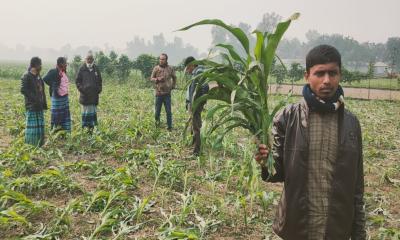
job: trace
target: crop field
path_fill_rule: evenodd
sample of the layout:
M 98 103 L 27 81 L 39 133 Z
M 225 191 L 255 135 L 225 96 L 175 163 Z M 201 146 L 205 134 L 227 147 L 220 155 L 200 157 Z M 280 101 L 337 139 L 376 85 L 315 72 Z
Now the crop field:
M 81 130 L 80 107 L 75 86 L 70 84 L 70 103 L 73 128 L 71 137 L 49 133 L 50 112 L 46 110 L 46 144 L 40 149 L 23 144 L 25 123 L 23 97 L 19 92 L 20 80 L 1 79 L 0 84 L 0 239 L 278 239 L 272 232 L 272 224 L 283 184 L 264 183 L 261 179 L 258 164 L 253 160 L 255 148 L 252 138 L 247 132 L 239 129 L 228 134 L 222 143 L 217 142 L 219 132 L 203 138 L 203 155 L 197 157 L 191 156 L 190 135 L 183 134 L 188 117 L 184 104 L 185 91 L 173 90 L 173 118 L 174 128 L 172 132 L 166 131 L 165 114 L 163 110 L 161 128 L 155 128 L 153 116 L 154 102 L 153 90 L 149 88 L 139 88 L 135 78 L 123 85 L 107 80 L 100 98 L 99 113 L 99 125 L 92 136 Z M 371 239 L 400 239 L 400 102 L 347 100 L 347 107 L 358 116 L 362 126 L 365 176 L 365 195 L 367 219 L 367 233 Z M 280 96 L 274 96 L 273 101 L 278 100 Z M 289 101 L 298 101 L 297 96 Z

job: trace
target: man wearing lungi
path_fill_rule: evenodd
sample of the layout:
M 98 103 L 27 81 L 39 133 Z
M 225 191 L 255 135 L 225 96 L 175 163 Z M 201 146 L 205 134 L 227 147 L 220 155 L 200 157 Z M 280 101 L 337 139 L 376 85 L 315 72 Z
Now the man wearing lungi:
M 44 83 L 40 75 L 42 67 L 42 60 L 38 57 L 33 57 L 30 62 L 30 66 L 27 72 L 23 76 L 21 80 L 21 92 L 24 96 L 25 101 L 26 117 L 25 143 L 30 144 L 36 146 L 42 146 L 44 143 L 44 116 L 43 111 L 47 109 L 46 98 L 44 88 Z
M 82 105 L 82 127 L 88 129 L 89 133 L 92 133 L 93 129 L 97 124 L 97 106 L 99 102 L 99 95 L 102 90 L 102 79 L 101 74 L 94 62 L 94 57 L 91 51 L 86 57 L 85 62 L 81 67 L 77 75 L 76 82 L 76 86 L 80 93 L 80 97 L 79 101 Z
M 67 64 L 67 59 L 63 57 L 58 57 L 56 68 L 52 69 L 45 75 L 43 79 L 46 84 L 49 85 L 49 90 L 51 98 L 51 129 L 56 130 L 54 131 L 63 130 L 67 132 L 71 132 L 71 118 L 70 114 L 68 92 L 69 80 L 66 74 Z

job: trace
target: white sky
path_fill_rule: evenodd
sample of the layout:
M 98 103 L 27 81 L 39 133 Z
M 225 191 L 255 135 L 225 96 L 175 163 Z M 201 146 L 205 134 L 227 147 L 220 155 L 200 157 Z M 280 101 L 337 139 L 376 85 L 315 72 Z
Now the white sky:
M 209 46 L 211 41 L 210 27 L 200 27 L 181 33 L 172 32 L 177 29 L 206 18 L 218 18 L 230 23 L 246 22 L 254 28 L 265 12 L 276 12 L 285 18 L 296 12 L 302 13 L 300 19 L 293 23 L 285 36 L 305 39 L 304 35 L 309 29 L 314 29 L 322 33 L 338 33 L 352 37 L 359 41 L 385 42 L 388 37 L 400 36 L 400 0 L 288 0 L 199 0 L 195 1 L 183 0 L 64 0 L 0 0 L 0 43 L 9 47 L 15 47 L 18 43 L 27 46 L 59 48 L 69 43 L 74 47 L 83 45 L 104 47 L 107 42 L 110 47 L 124 48 L 127 41 L 131 41 L 136 34 L 149 40 L 156 34 L 163 33 L 169 41 L 175 36 L 182 37 L 185 43 L 190 43 L 204 52 Z

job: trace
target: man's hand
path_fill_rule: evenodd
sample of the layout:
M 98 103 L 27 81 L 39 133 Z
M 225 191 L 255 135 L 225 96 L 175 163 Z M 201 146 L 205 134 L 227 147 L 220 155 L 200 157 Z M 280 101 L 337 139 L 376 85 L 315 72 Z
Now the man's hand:
M 258 147 L 258 151 L 255 156 L 255 160 L 261 165 L 263 165 L 263 162 L 267 159 L 269 154 L 269 150 L 267 146 L 264 144 L 259 144 Z
M 157 82 L 158 83 L 159 82 L 163 82 L 164 80 L 164 78 L 162 77 L 157 77 L 156 83 Z

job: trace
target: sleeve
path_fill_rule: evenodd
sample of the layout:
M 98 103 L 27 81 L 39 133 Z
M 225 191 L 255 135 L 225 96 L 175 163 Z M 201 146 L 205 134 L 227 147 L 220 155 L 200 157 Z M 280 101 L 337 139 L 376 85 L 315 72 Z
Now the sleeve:
M 77 88 L 79 91 L 79 92 L 84 93 L 83 84 L 82 73 L 81 68 L 78 72 L 76 80 L 76 84 Z
M 154 67 L 152 72 L 151 75 L 150 80 L 155 83 L 157 82 L 156 74 L 157 70 L 157 67 L 158 66 Z
M 354 202 L 355 206 L 354 207 L 355 211 L 354 215 L 354 219 L 351 236 L 351 240 L 365 240 L 366 238 L 365 222 L 366 222 L 365 216 L 364 199 L 364 181 L 363 162 L 362 139 L 361 128 L 359 123 L 357 119 L 358 134 L 357 135 L 359 147 L 359 155 L 357 172 L 357 176 L 356 189 L 354 197 Z
M 49 86 L 51 86 L 51 80 L 53 76 L 52 77 L 52 72 L 50 69 L 47 74 L 43 77 L 43 81 Z
M 21 89 L 20 91 L 29 101 L 34 102 L 34 97 L 31 89 L 30 88 L 29 79 L 27 74 L 24 74 L 22 78 L 21 79 Z
M 283 109 L 275 116 L 273 121 L 272 132 L 273 140 L 271 152 L 274 162 L 275 174 L 271 176 L 268 170 L 265 166 L 262 167 L 261 172 L 262 180 L 270 182 L 284 182 L 283 156 L 284 152 L 284 147 L 286 128 L 285 113 L 285 109 Z
M 172 88 L 175 89 L 176 87 L 176 85 L 177 79 L 175 70 L 172 68 L 172 74 L 171 72 L 172 78 Z
M 102 91 L 102 78 L 101 73 L 97 68 L 98 78 L 98 89 L 99 87 L 98 91 L 99 95 Z

